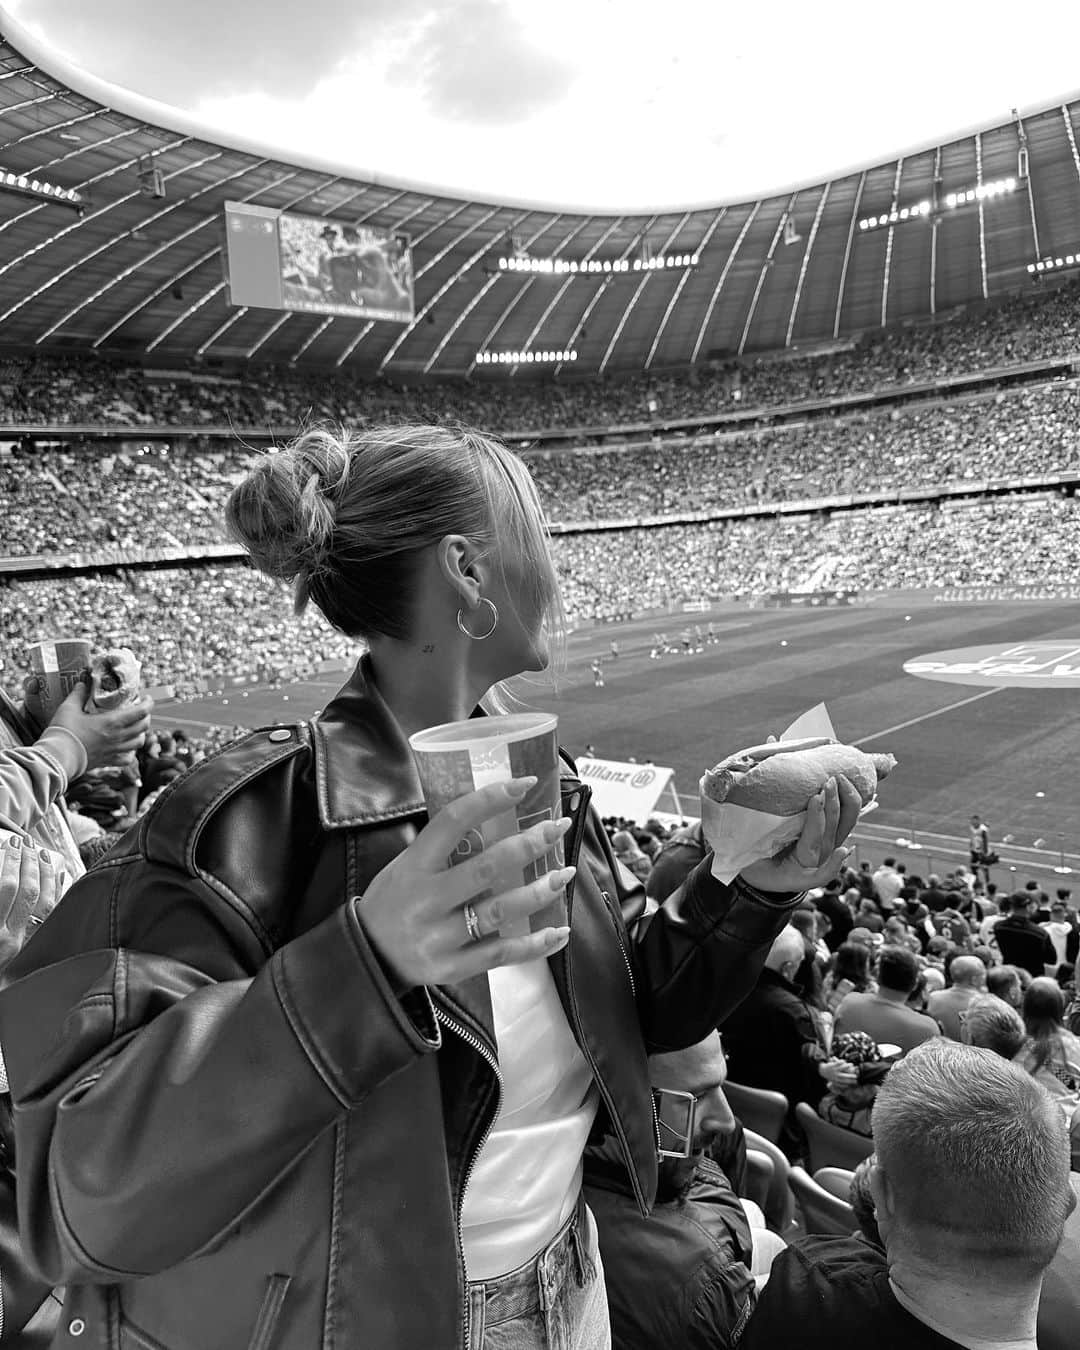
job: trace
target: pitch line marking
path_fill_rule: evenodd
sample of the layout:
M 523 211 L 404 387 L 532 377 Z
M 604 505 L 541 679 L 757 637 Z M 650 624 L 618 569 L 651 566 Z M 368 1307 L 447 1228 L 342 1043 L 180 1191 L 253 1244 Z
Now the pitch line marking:
M 996 686 L 967 697 L 933 711 L 921 715 L 861 738 L 851 743 L 858 747 L 864 745 L 872 741 L 920 723 L 945 713 L 975 702 L 1001 692 L 1002 686 Z

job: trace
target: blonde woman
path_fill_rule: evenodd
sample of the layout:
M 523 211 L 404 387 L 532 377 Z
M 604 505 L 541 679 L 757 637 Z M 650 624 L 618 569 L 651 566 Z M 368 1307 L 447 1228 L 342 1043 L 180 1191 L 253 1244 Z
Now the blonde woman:
M 754 864 L 728 887 L 713 879 L 707 858 L 667 902 L 628 933 L 623 912 L 642 914 L 643 893 L 624 886 L 599 821 L 567 764 L 563 820 L 538 826 L 450 871 L 446 859 L 465 832 L 505 809 L 525 783 L 484 787 L 427 820 L 406 735 L 498 704 L 503 679 L 547 667 L 560 635 L 560 600 L 542 511 L 524 464 L 493 438 L 465 430 L 402 426 L 350 436 L 313 432 L 258 462 L 228 500 L 227 519 L 259 570 L 294 583 L 296 608 L 314 602 L 331 625 L 366 645 L 352 678 L 314 723 L 256 731 L 182 778 L 34 937 L 0 999 L 0 1040 L 19 1046 L 11 1068 L 26 1243 L 44 1277 L 67 1288 L 64 1325 L 90 1342 L 195 1350 L 295 1350 L 607 1347 L 610 1333 L 595 1228 L 580 1195 L 583 1147 L 600 1118 L 615 1137 L 641 1211 L 654 1200 L 658 1150 L 646 1055 L 698 1042 L 747 993 L 799 893 L 836 875 L 859 802 L 849 784 L 834 782 L 810 804 L 804 836 L 785 858 Z M 563 835 L 567 871 L 502 895 L 487 892 L 493 867 L 540 858 Z M 570 926 L 504 939 L 498 928 L 543 907 L 561 885 L 570 887 Z

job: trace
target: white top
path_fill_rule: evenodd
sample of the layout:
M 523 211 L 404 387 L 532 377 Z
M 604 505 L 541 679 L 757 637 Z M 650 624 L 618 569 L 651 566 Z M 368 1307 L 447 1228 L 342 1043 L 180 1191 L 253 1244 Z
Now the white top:
M 1066 947 L 1068 938 L 1072 927 L 1067 923 L 1052 921 L 1048 921 L 1040 925 L 1049 935 L 1054 945 L 1058 964 L 1066 963 Z
M 894 870 L 883 866 L 872 875 L 872 882 L 879 899 L 883 905 L 889 908 L 893 907 L 905 883 L 901 875 Z
M 575 1041 L 561 1005 L 546 959 L 491 970 L 489 980 L 503 1090 L 500 1111 L 477 1159 L 464 1197 L 461 1219 L 466 1268 L 469 1280 L 490 1280 L 518 1268 L 545 1248 L 574 1210 L 581 1184 L 583 1151 L 596 1114 L 598 1095 L 589 1066 Z

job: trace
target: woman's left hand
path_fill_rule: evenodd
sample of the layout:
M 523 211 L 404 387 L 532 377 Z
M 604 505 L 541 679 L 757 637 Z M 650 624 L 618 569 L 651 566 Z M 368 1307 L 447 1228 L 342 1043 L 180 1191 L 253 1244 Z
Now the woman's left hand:
M 821 791 L 809 800 L 803 829 L 797 841 L 778 855 L 749 864 L 739 875 L 748 885 L 765 892 L 795 893 L 826 884 L 836 876 L 852 851 L 842 846 L 856 823 L 862 805 L 859 793 L 844 776 L 836 776 L 829 779 Z

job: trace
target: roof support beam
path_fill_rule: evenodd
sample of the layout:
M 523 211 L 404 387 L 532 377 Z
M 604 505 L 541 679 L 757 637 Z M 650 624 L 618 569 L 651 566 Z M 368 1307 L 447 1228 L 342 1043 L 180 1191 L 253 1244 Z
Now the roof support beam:
M 147 354 L 156 348 L 160 343 L 183 323 L 206 304 L 213 296 L 225 288 L 226 283 L 223 279 L 212 290 L 201 297 L 178 316 L 156 337 L 144 349 Z
M 65 325 L 73 317 L 130 276 L 179 242 L 220 219 L 220 215 L 216 212 L 204 217 L 179 235 L 161 245 L 128 267 L 122 270 L 64 314 L 34 340 L 38 345 Z M 140 223 L 140 228 L 151 226 L 173 212 L 188 206 L 206 193 L 214 191 L 237 178 L 245 175 L 250 170 L 240 169 L 227 177 L 179 200 Z M 128 237 L 131 232 L 126 230 L 113 236 L 106 244 L 86 255 L 72 266 L 79 266 Z M 260 168 L 268 161 L 263 160 L 251 167 Z
M 832 183 L 829 181 L 824 185 L 808 237 L 797 281 L 785 337 L 785 347 L 791 346 L 797 312 L 815 241 Z
M 663 334 L 679 299 L 691 275 L 690 269 L 686 269 L 681 276 L 664 312 L 653 339 L 643 369 L 650 369 Z M 700 257 L 705 251 L 717 227 L 726 214 L 728 208 L 724 205 L 716 213 L 701 241 L 691 252 Z
M 480 342 L 477 350 L 484 351 L 488 350 L 490 343 L 522 299 L 526 296 L 538 280 L 538 275 L 531 275 L 518 289 L 506 307 L 501 313 L 493 326 Z M 586 217 L 564 237 L 553 251 L 557 254 L 591 222 L 591 217 Z M 559 286 L 558 295 L 561 299 L 569 284 L 569 278 Z M 476 368 L 475 354 L 465 373 L 470 374 Z M 591 251 L 586 256 L 591 256 Z
M 488 279 L 450 325 L 422 370 L 426 375 L 430 372 L 449 342 L 460 326 L 481 300 L 499 280 L 499 274 L 496 270 Z M 526 251 L 548 230 L 563 218 L 561 214 L 553 217 L 531 234 L 525 242 Z
M 576 322 L 570 339 L 566 345 L 566 350 L 573 349 L 579 333 L 584 329 L 587 321 L 606 286 L 606 282 L 602 281 L 589 300 L 583 313 Z M 623 222 L 624 217 L 619 217 L 613 222 L 596 243 L 586 254 L 586 260 L 590 260 L 597 251 L 605 244 L 607 240 Z M 544 318 L 553 311 L 555 304 L 574 279 L 573 275 L 560 286 L 558 296 L 546 310 Z M 539 328 L 539 324 L 535 327 L 524 345 L 528 347 Z M 555 376 L 560 373 L 564 363 L 558 361 L 553 368 Z M 640 231 L 629 247 L 634 248 L 640 240 L 641 236 Z M 511 373 L 516 373 L 517 366 L 513 366 Z
M 850 220 L 839 282 L 833 329 L 833 339 L 839 338 L 842 310 L 846 288 L 846 282 L 852 246 L 866 180 L 866 170 L 861 173 Z
M 979 245 L 980 255 L 980 270 L 982 297 L 985 301 L 988 297 L 987 261 L 984 202 L 980 195 L 978 202 Z M 983 181 L 981 135 L 977 132 L 974 139 L 976 158 L 976 187 L 982 186 Z
M 87 211 L 86 216 L 55 232 L 46 239 L 0 267 L 0 275 L 24 260 L 61 239 L 87 221 L 92 221 L 109 211 L 132 200 L 139 195 L 137 191 L 119 198 L 96 211 Z M 98 183 L 135 166 L 139 160 L 137 156 L 75 185 L 81 190 L 89 189 Z M 46 208 L 47 203 L 41 201 L 0 224 L 0 234 Z M 181 137 L 165 146 L 162 150 L 171 150 L 186 144 L 189 138 Z M 43 168 L 49 167 L 60 160 L 47 161 Z M 139 129 L 134 127 L 130 132 L 121 133 L 125 136 L 133 133 Z
M 891 268 L 891 262 L 895 231 L 895 224 L 889 223 L 883 267 L 880 318 L 880 325 L 883 329 L 887 323 L 887 313 Z M 892 210 L 896 210 L 899 200 L 903 163 L 903 157 L 897 159 L 891 205 Z
M 1075 169 L 1080 179 L 1080 154 L 1078 150 L 1070 113 L 1067 104 L 1062 104 L 1061 109 L 1067 137 L 1071 150 Z
M 295 365 L 303 354 L 330 326 L 336 316 L 330 315 L 325 317 L 305 339 L 289 359 L 289 365 Z M 258 345 L 264 341 L 286 321 L 289 315 L 287 314 L 278 319 Z
M 749 229 L 756 217 L 762 204 L 760 200 L 754 203 L 729 253 L 712 294 L 697 335 L 690 359 L 690 365 L 696 364 L 699 352 L 721 291 L 736 256 Z
M 293 316 L 291 311 L 282 314 L 255 342 L 245 353 L 245 359 L 250 360 L 254 353 Z
M 491 246 L 486 241 L 466 259 L 415 314 L 411 323 L 404 327 L 380 361 L 378 371 L 383 371 L 408 337 L 442 297 L 459 279 L 468 272 Z M 455 246 L 501 211 L 502 207 L 493 207 L 472 225 L 458 235 L 426 265 L 417 275 L 427 271 Z M 523 211 L 514 218 L 511 228 L 529 215 L 532 211 Z
M 71 127 L 96 118 L 100 114 L 95 110 L 46 126 L 40 127 L 6 143 L 5 149 L 25 143 L 41 136 L 58 134 Z M 30 176 L 38 176 L 37 170 Z
M 0 324 L 24 306 L 57 284 L 82 265 L 105 252 L 129 232 L 125 230 L 114 235 L 105 243 L 96 247 L 67 266 L 54 273 L 41 285 L 0 314 Z M 11 262 L 0 267 L 0 275 L 52 244 L 85 222 L 81 220 L 28 249 Z M 139 195 L 138 190 L 95 212 L 87 212 L 86 221 L 99 218 L 117 206 Z M 181 173 L 201 166 L 221 157 L 225 152 L 221 149 L 215 153 L 175 171 L 168 178 L 176 177 Z
M 599 374 L 604 372 L 617 342 L 629 318 L 649 280 L 659 275 L 658 271 L 645 271 L 635 289 L 616 327 L 599 367 Z M 665 255 L 675 239 L 686 225 L 692 212 L 686 211 L 678 223 L 668 234 L 661 248 L 661 256 Z
M 249 312 L 249 306 L 242 306 L 231 313 L 221 325 L 213 332 L 209 338 L 196 348 L 195 354 L 197 358 L 202 358 L 211 345 L 237 322 Z
M 797 194 L 793 193 L 789 200 L 787 210 L 780 217 L 764 262 L 760 270 L 758 279 L 745 322 L 738 349 L 738 354 L 742 355 L 745 349 L 756 308 L 768 272 L 771 267 L 776 248 L 786 223 L 793 209 Z
M 1028 149 L 1025 164 L 1027 171 L 1024 178 L 1024 186 L 1028 202 L 1032 233 L 1033 255 L 1036 260 L 1041 257 L 1037 219 L 1032 184 L 1030 150 L 1027 146 L 1026 134 L 1021 117 L 1016 118 L 1020 141 L 1020 145 Z M 1080 177 L 1080 159 L 1078 159 L 1075 142 L 1072 138 L 1072 129 L 1066 106 L 1062 105 L 1067 134 L 1071 140 L 1074 162 Z

